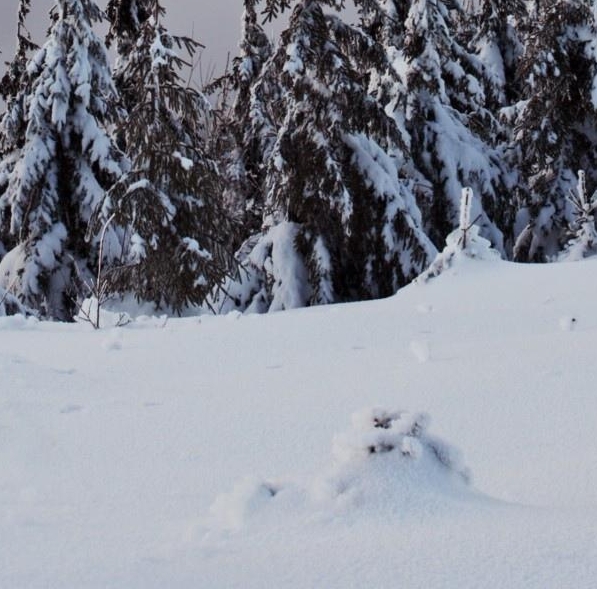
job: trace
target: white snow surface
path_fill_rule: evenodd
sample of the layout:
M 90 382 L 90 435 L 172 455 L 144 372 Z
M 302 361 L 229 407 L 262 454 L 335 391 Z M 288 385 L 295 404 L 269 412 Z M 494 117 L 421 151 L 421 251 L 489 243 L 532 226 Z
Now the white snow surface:
M 434 280 L 413 284 L 387 300 L 254 315 L 204 316 L 178 319 L 139 317 L 124 327 L 95 330 L 88 324 L 45 323 L 20 317 L 0 317 L 0 586 L 12 589 L 63 588 L 191 589 L 274 588 L 592 589 L 597 578 L 597 396 L 592 356 L 597 330 L 594 295 L 597 290 L 597 260 L 537 266 L 461 256 Z M 389 420 L 387 428 L 371 428 L 375 421 Z

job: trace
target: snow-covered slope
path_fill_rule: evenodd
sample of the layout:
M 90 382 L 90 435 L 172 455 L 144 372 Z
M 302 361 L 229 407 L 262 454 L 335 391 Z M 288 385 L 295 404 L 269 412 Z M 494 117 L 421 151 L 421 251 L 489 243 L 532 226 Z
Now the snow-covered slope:
M 593 362 L 596 326 L 597 261 L 535 266 L 464 259 L 430 282 L 411 285 L 388 300 L 265 315 L 139 320 L 123 328 L 93 331 L 89 325 L 44 324 L 19 318 L 0 318 L 0 586 L 12 589 L 125 587 L 129 589 L 334 588 L 594 588 L 597 578 L 597 395 Z M 430 425 L 413 430 L 413 415 L 397 417 L 389 429 L 372 428 L 374 407 L 430 414 Z M 465 464 L 473 477 L 468 485 L 460 474 Z

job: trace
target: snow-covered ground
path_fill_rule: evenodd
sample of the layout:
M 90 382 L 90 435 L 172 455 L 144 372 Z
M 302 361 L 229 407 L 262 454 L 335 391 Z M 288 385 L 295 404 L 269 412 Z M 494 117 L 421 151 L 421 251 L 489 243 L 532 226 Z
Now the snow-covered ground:
M 268 315 L 139 320 L 123 328 L 93 331 L 89 325 L 46 324 L 14 317 L 0 319 L 0 587 L 10 589 L 59 588 L 193 589 L 272 588 L 363 589 L 594 588 L 597 583 L 597 371 L 594 364 L 597 336 L 597 261 L 535 266 L 466 259 L 427 284 L 413 284 L 384 301 L 301 310 Z M 371 428 L 374 407 L 411 412 L 389 423 L 391 429 Z M 431 416 L 427 429 L 412 426 L 418 411 Z M 472 473 L 469 485 L 461 474 L 463 465 Z

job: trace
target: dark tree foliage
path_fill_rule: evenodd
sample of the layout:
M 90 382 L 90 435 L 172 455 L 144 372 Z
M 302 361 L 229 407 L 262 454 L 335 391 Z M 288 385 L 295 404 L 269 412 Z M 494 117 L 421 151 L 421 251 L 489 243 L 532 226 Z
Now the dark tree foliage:
M 142 24 L 151 16 L 151 4 L 150 0 L 109 0 L 106 10 L 106 14 L 110 24 L 110 28 L 106 40 L 108 46 L 110 46 L 116 40 L 117 50 L 120 55 L 127 54 L 131 51 L 138 38 Z
M 597 185 L 597 101 L 594 95 L 594 81 L 597 74 L 597 64 L 593 42 L 597 33 L 591 3 L 586 0 L 551 0 L 540 4 L 536 22 L 529 36 L 525 53 L 520 65 L 520 76 L 524 80 L 523 99 L 518 105 L 513 147 L 518 155 L 517 163 L 524 181 L 521 198 L 522 206 L 518 216 L 517 228 L 519 235 L 516 245 L 515 258 L 520 261 L 545 261 L 556 254 L 564 244 L 571 211 L 567 196 L 576 184 L 576 172 L 580 169 L 587 170 L 587 184 L 591 187 Z

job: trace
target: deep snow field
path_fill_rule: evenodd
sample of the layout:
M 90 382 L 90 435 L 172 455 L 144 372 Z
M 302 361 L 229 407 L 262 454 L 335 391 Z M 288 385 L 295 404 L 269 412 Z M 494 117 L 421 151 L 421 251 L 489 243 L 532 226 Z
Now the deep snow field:
M 348 589 L 494 589 L 594 589 L 597 577 L 597 260 L 537 266 L 465 259 L 434 280 L 407 287 L 388 300 L 284 312 L 265 316 L 235 314 L 178 319 L 141 318 L 123 328 L 92 329 L 89 324 L 49 324 L 16 317 L 0 319 L 0 587 L 7 589 L 187 589 Z M 384 414 L 375 407 L 409 414 Z M 429 423 L 415 414 L 428 413 Z

